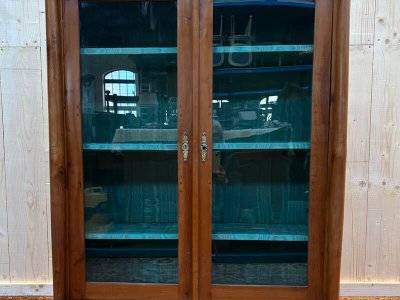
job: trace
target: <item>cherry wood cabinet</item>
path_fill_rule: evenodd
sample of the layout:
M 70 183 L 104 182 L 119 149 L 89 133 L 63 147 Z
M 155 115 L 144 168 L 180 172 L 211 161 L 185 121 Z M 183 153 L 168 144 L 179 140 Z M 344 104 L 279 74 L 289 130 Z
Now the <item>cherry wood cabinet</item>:
M 56 299 L 332 299 L 338 298 L 344 190 L 347 110 L 348 20 L 349 1 L 317 0 L 184 0 L 180 1 L 47 0 L 47 29 L 49 69 L 50 144 L 54 291 Z

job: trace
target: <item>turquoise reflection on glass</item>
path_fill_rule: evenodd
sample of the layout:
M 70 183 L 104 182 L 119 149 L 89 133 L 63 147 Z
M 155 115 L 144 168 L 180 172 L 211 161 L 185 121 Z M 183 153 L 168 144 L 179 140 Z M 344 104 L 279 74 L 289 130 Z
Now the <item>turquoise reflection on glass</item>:
M 213 137 L 212 171 L 213 175 L 212 206 L 213 223 L 212 228 L 212 283 L 217 284 L 242 285 L 274 285 L 307 286 L 309 183 L 311 136 L 312 74 L 313 64 L 314 0 L 290 0 L 230 1 L 214 0 L 213 71 L 212 115 Z

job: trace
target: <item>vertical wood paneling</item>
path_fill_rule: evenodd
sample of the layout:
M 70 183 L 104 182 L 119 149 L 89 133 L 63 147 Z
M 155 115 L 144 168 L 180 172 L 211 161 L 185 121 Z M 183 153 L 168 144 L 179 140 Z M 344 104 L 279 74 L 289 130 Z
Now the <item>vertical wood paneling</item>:
M 400 281 L 400 162 L 400 70 L 399 66 L 400 56 L 400 2 L 396 0 L 378 0 L 376 8 L 376 16 L 375 49 L 372 93 L 370 149 L 369 174 L 370 186 L 368 193 L 368 199 L 366 268 L 366 281 L 396 282 Z
M 350 38 L 350 45 L 372 45 L 374 42 L 374 24 L 375 8 L 376 2 L 381 0 L 351 0 Z
M 26 282 L 48 282 L 49 278 L 47 231 L 47 214 L 45 199 L 45 161 L 42 113 L 43 109 L 40 64 L 37 70 L 0 70 L 0 75 L 2 79 L 1 93 L 3 101 L 3 115 L 7 205 L 10 260 L 10 271 L 11 283 Z
M 18 283 L 23 282 L 42 283 L 51 282 L 49 258 L 49 213 L 48 128 L 46 54 L 45 36 L 46 36 L 44 8 L 46 0 L 12 0 L 8 1 L 0 1 L 0 187 L 0 283 Z
M 36 47 L 0 47 L 0 69 L 27 70 L 38 70 L 40 63 L 40 50 Z M 8 78 L 3 78 L 2 81 L 5 82 L 9 80 Z
M 6 188 L 5 165 L 4 139 L 2 126 L 3 122 L 2 105 L 2 98 L 0 93 L 0 283 L 9 283 L 10 279 L 9 274 L 9 262 L 8 239 L 8 224 L 7 207 Z M 1 90 L 1 76 L 0 78 L 0 92 Z
M 348 146 L 346 184 L 346 196 L 345 209 L 342 264 L 341 276 L 342 280 L 348 282 L 363 281 L 365 276 L 365 261 L 366 223 L 368 196 L 368 172 L 369 150 L 370 119 L 372 74 L 373 46 L 350 46 L 349 98 L 348 119 Z
M 351 33 L 351 43 L 355 45 L 371 45 L 372 53 L 367 54 L 355 53 L 362 47 L 366 52 L 367 46 L 351 47 L 350 88 L 348 167 L 345 219 L 345 233 L 343 249 L 342 282 L 400 282 L 400 239 L 398 238 L 400 230 L 400 111 L 400 62 L 400 0 L 352 0 Z M 372 96 L 370 104 L 363 99 Z M 372 81 L 370 75 L 372 70 Z
M 372 84 L 373 60 L 373 46 L 350 46 L 350 53 L 349 87 L 348 132 L 348 150 L 347 162 L 368 162 L 369 158 L 369 150 L 370 118 L 370 113 L 372 97 L 372 92 L 371 88 Z
M 45 0 L 39 0 L 39 6 L 40 14 L 39 18 L 40 28 L 40 40 L 41 64 L 42 100 L 43 112 L 42 110 L 43 122 L 43 135 L 44 139 L 45 161 L 45 193 L 47 224 L 47 233 L 49 257 L 49 278 L 53 277 L 52 276 L 52 253 L 51 236 L 50 191 L 50 165 L 49 158 L 50 154 L 49 137 L 49 120 L 48 97 L 48 73 L 47 69 L 48 65 L 47 62 L 46 27 Z
M 6 47 L 10 46 L 14 47 L 23 46 L 39 46 L 40 42 L 39 11 L 39 0 L 8 0 L 6 1 L 0 1 L 0 47 Z

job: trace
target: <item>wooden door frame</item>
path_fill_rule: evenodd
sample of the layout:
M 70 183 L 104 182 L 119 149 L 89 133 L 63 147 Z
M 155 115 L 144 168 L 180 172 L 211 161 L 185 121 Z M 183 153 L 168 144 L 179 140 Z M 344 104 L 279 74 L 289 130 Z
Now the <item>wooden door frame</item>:
M 314 224 L 309 229 L 308 287 L 300 287 L 211 285 L 211 225 L 212 197 L 211 158 L 202 163 L 197 157 L 199 184 L 197 188 L 199 215 L 199 225 L 197 235 L 200 239 L 199 246 L 193 250 L 198 259 L 199 273 L 196 279 L 199 291 L 198 299 L 261 299 L 336 300 L 339 295 L 340 261 L 342 237 L 345 177 L 347 113 L 348 73 L 349 15 L 350 0 L 316 0 L 316 7 L 313 80 L 313 102 L 312 117 L 313 123 L 311 145 L 310 190 L 310 224 Z M 198 31 L 199 39 L 198 49 L 199 57 L 199 77 L 197 82 L 199 94 L 198 101 L 200 123 L 197 135 L 199 138 L 204 132 L 208 138 L 209 149 L 207 155 L 210 156 L 212 152 L 212 108 L 211 104 L 212 94 L 212 38 L 213 0 L 197 0 L 199 21 Z
M 50 146 L 51 210 L 54 296 L 55 300 L 78 299 L 177 299 L 191 299 L 192 283 L 192 243 L 191 218 L 192 206 L 191 202 L 193 161 L 190 155 L 187 162 L 183 162 L 183 154 L 180 150 L 184 132 L 189 136 L 189 149 L 193 149 L 192 90 L 192 27 L 192 0 L 180 0 L 177 11 L 178 21 L 178 82 L 186 82 L 178 87 L 178 146 L 179 240 L 178 246 L 179 284 L 163 284 L 85 283 L 84 223 L 83 200 L 82 146 L 80 90 L 79 17 L 79 0 L 46 0 L 49 96 Z M 98 0 L 98 2 L 109 2 L 121 0 Z M 125 0 L 132 2 L 139 0 Z

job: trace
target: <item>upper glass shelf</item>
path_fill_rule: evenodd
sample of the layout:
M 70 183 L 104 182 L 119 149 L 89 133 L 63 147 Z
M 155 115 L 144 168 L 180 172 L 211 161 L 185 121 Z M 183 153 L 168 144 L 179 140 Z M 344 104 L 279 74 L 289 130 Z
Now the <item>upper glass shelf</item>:
M 213 48 L 214 53 L 230 53 L 265 52 L 269 53 L 274 52 L 313 52 L 313 45 L 249 45 L 247 46 L 217 46 Z M 177 54 L 177 47 L 138 47 L 136 48 L 81 48 L 80 55 L 145 55 L 168 54 Z
M 236 143 L 213 143 L 213 150 L 293 150 L 306 150 L 310 149 L 310 142 L 265 142 L 243 143 L 238 142 Z
M 162 54 L 177 54 L 177 47 L 139 47 L 131 48 L 125 47 L 127 48 L 81 48 L 80 52 L 82 56 L 83 55 L 141 55 Z
M 251 53 L 260 52 L 269 52 L 267 53 L 274 52 L 313 52 L 313 45 L 249 45 L 247 46 L 219 46 L 213 47 L 213 53 L 244 53 L 253 52 Z
M 312 65 L 295 65 L 293 66 L 282 66 L 272 67 L 250 68 L 230 68 L 216 69 L 213 71 L 214 75 L 236 74 L 244 74 L 265 73 L 286 72 L 307 71 L 312 71 Z
M 82 146 L 84 150 L 93 150 L 114 151 L 177 151 L 177 145 L 172 143 L 86 143 Z
M 315 6 L 314 0 L 252 0 L 248 1 L 238 0 L 214 0 L 213 5 L 216 6 L 249 6 L 254 5 L 277 6 L 289 6 L 309 8 L 314 8 Z

